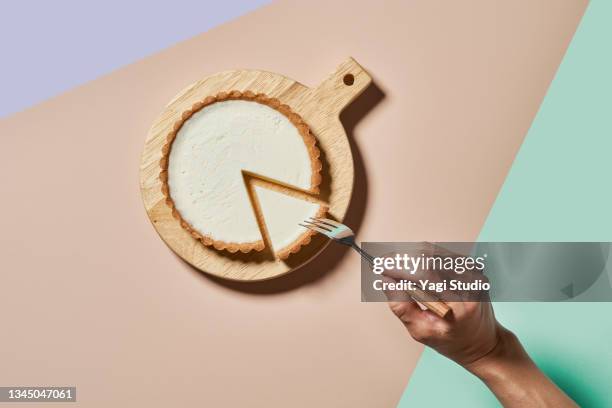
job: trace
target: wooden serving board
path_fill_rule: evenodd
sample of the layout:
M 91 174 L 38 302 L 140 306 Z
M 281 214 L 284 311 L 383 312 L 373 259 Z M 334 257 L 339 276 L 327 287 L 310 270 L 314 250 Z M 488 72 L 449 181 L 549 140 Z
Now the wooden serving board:
M 219 251 L 203 245 L 182 228 L 166 204 L 161 189 L 162 184 L 159 177 L 163 145 L 174 124 L 193 104 L 219 92 L 235 90 L 262 93 L 275 98 L 288 105 L 305 120 L 316 137 L 323 165 L 323 176 L 320 198 L 329 204 L 329 215 L 337 220 L 343 220 L 348 208 L 353 188 L 354 173 L 352 155 L 345 131 L 339 119 L 340 112 L 371 83 L 371 78 L 355 60 L 349 58 L 337 68 L 335 72 L 315 88 L 309 88 L 283 75 L 255 70 L 242 70 L 222 72 L 205 78 L 187 87 L 174 98 L 153 124 L 147 136 L 141 160 L 140 175 L 141 193 L 147 213 L 153 225 L 166 244 L 185 261 L 204 272 L 231 280 L 260 280 L 272 278 L 289 272 L 303 265 L 316 256 L 327 245 L 328 240 L 320 235 L 313 237 L 312 242 L 284 261 L 276 260 L 270 251 L 231 254 L 226 251 Z

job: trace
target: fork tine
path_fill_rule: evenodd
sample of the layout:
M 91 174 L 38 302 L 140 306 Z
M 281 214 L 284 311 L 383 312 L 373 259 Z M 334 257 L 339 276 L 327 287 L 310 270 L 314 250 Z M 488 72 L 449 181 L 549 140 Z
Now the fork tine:
M 300 223 L 299 225 L 306 228 L 320 233 L 331 238 L 330 232 L 328 231 L 313 225 L 305 225 Z
M 334 228 L 335 227 L 331 227 L 322 223 L 309 221 L 310 220 L 304 220 L 303 222 L 326 230 L 327 231 L 331 232 Z
M 340 227 L 344 225 L 334 220 L 333 220 L 325 218 L 317 218 L 309 217 L 312 219 L 318 222 L 319 223 L 323 223 L 328 225 L 331 227 Z

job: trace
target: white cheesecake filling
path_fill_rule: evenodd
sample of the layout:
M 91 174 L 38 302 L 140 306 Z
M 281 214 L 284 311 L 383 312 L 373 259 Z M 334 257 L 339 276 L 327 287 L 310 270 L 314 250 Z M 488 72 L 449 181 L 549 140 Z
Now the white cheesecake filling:
M 211 104 L 196 113 L 184 123 L 173 142 L 169 156 L 168 173 L 168 184 L 171 198 L 183 219 L 199 232 L 216 240 L 235 243 L 246 243 L 260 241 L 262 237 L 250 202 L 241 171 L 246 170 L 303 189 L 309 189 L 311 185 L 312 168 L 308 150 L 298 130 L 283 114 L 268 106 L 252 101 L 230 100 Z M 287 211 L 281 205 L 265 201 L 270 211 Z M 286 242 L 290 234 L 281 238 L 275 238 L 275 242 Z M 296 239 L 302 228 L 293 224 Z
M 311 217 L 315 217 L 321 207 L 320 204 L 315 203 L 296 198 L 283 193 L 271 190 L 255 185 L 254 189 L 272 246 L 272 249 L 277 253 L 287 249 L 307 230 L 298 224 Z

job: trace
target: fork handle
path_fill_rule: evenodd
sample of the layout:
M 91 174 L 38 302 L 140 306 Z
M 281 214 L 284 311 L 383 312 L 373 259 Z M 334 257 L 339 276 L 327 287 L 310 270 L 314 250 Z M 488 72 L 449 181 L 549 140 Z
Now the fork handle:
M 414 292 L 415 296 L 411 296 L 414 300 L 422 305 L 443 319 L 450 311 L 452 309 L 444 302 L 432 294 L 419 289 L 415 289 L 411 291 Z M 372 267 L 374 263 L 374 257 L 369 254 L 353 241 L 350 246 L 361 255 L 361 257 L 367 261 Z
M 363 259 L 364 259 L 371 265 L 369 266 L 373 266 L 374 262 L 374 257 L 373 257 L 362 249 L 361 247 L 354 242 L 351 242 L 351 247 L 359 253 Z

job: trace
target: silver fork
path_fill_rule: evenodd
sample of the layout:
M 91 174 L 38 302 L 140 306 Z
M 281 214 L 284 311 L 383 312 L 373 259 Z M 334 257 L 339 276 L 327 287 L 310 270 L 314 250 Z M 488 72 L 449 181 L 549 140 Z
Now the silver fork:
M 305 220 L 298 225 L 322 234 L 344 245 L 349 246 L 355 250 L 373 267 L 375 258 L 363 250 L 355 241 L 355 234 L 348 226 L 333 220 L 325 218 L 316 218 L 310 217 L 310 220 Z M 448 314 L 450 307 L 435 296 L 429 293 L 416 289 L 413 292 L 412 298 L 439 316 L 443 318 Z
M 310 220 L 304 220 L 304 222 L 309 225 L 299 224 L 301 226 L 323 234 L 332 239 L 344 245 L 349 246 L 355 250 L 373 267 L 374 262 L 374 258 L 363 250 L 355 241 L 355 234 L 349 227 L 336 221 L 324 218 L 316 218 L 310 217 Z

